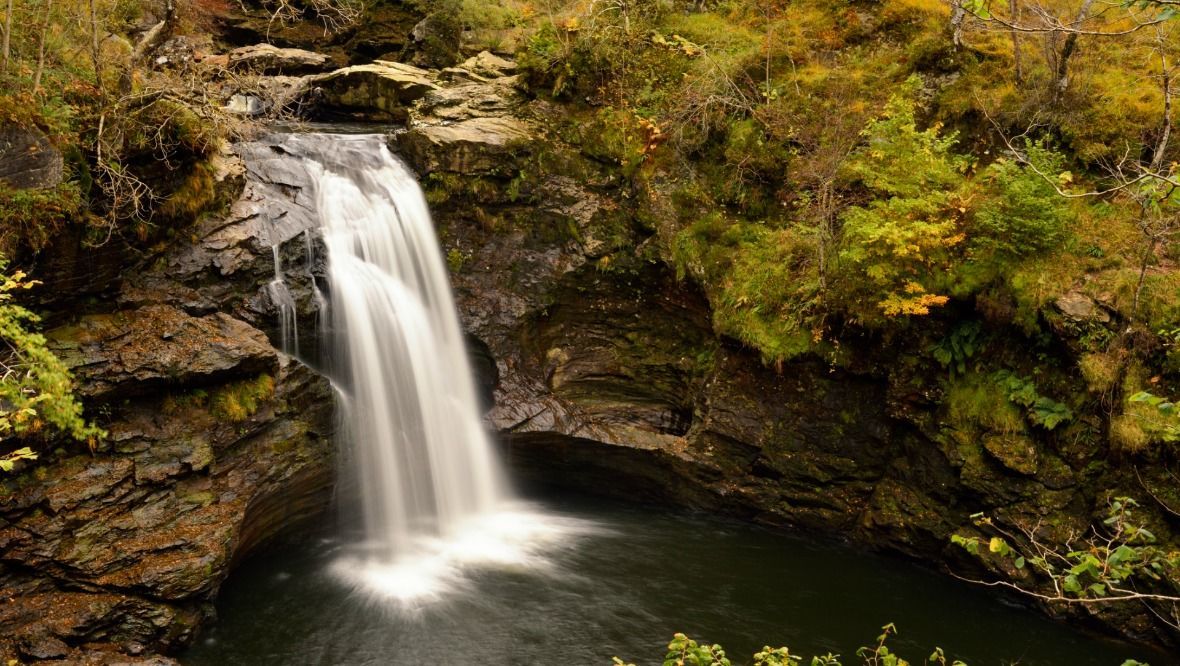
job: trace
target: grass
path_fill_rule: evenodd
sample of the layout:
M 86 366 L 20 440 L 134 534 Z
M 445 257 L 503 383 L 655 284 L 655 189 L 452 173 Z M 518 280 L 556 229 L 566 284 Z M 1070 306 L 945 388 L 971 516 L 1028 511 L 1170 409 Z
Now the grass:
M 1002 434 L 1022 433 L 1025 429 L 1024 417 L 1021 412 L 1008 398 L 1007 392 L 988 376 L 978 373 L 970 373 L 954 379 L 948 387 L 944 402 L 950 422 L 958 428 L 971 430 L 975 427 Z
M 256 413 L 263 403 L 274 396 L 275 384 L 273 377 L 263 374 L 252 380 L 247 380 L 227 385 L 215 391 L 211 396 L 210 409 L 214 416 L 233 422 L 245 421 Z

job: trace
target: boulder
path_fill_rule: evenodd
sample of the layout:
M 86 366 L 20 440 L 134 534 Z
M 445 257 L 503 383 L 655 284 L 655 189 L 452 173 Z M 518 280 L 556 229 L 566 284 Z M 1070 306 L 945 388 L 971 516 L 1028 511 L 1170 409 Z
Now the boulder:
M 425 124 L 460 121 L 476 117 L 503 116 L 511 115 L 524 104 L 524 99 L 519 87 L 519 78 L 514 76 L 495 79 L 483 82 L 476 81 L 456 84 L 427 93 L 418 105 L 417 112 L 420 117 L 418 123 Z
M 411 31 L 410 36 L 415 48 L 414 63 L 429 67 L 444 67 L 452 65 L 458 61 L 462 38 L 462 24 L 455 14 L 445 11 L 436 11 L 417 23 Z
M 429 72 L 410 65 L 385 61 L 376 61 L 369 64 L 348 67 L 314 77 L 308 83 L 320 93 L 319 103 L 331 109 L 397 118 L 405 117 L 407 107 L 438 86 L 431 78 Z
M 42 189 L 55 187 L 62 182 L 64 166 L 62 155 L 50 142 L 47 136 L 40 130 L 9 125 L 0 128 L 0 184 L 19 189 Z
M 448 125 L 425 125 L 414 128 L 398 137 L 398 145 L 402 153 L 418 172 L 424 174 L 442 171 L 471 175 L 491 175 L 510 176 L 515 173 L 518 157 L 528 152 L 528 142 L 532 134 L 528 125 L 519 119 L 508 117 L 479 117 Z
M 262 332 L 225 314 L 217 313 L 197 318 L 168 305 L 150 305 L 135 310 L 84 317 L 75 324 L 50 331 L 47 335 L 55 352 L 69 365 L 79 383 L 78 393 L 89 398 L 122 398 L 150 393 L 169 386 L 211 383 L 228 377 L 273 371 L 278 361 L 276 353 Z
M 224 107 L 224 110 L 230 113 L 252 117 L 262 115 L 269 108 L 269 104 L 261 98 L 255 95 L 233 94 Z
M 1086 295 L 1076 291 L 1072 291 L 1058 298 L 1055 302 L 1056 308 L 1067 318 L 1076 322 L 1087 322 L 1094 321 L 1105 324 L 1111 320 L 1110 314 L 1093 299 Z
M 260 74 L 285 74 L 285 75 L 323 72 L 332 68 L 331 59 L 326 55 L 298 48 L 279 48 L 267 43 L 237 48 L 228 53 L 228 68 L 234 71 L 243 71 Z
M 488 51 L 483 51 L 463 62 L 459 67 L 476 75 L 491 78 L 511 75 L 516 73 L 518 65 L 515 61 L 500 57 Z

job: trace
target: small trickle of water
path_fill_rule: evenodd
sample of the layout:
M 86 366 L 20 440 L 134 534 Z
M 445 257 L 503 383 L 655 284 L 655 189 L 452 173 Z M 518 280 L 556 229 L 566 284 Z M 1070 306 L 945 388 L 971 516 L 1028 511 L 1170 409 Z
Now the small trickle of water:
M 382 136 L 294 135 L 287 140 L 302 155 L 317 187 L 317 207 L 326 248 L 330 296 L 327 300 L 330 336 L 326 336 L 345 434 L 350 447 L 359 488 L 366 538 L 332 568 L 339 577 L 371 596 L 412 605 L 435 598 L 462 583 L 464 572 L 476 566 L 541 568 L 545 549 L 576 531 L 515 501 L 482 425 L 472 374 L 446 271 L 425 199 L 414 176 L 388 151 Z
M 280 253 L 280 246 L 277 244 L 272 247 L 275 271 L 275 276 L 268 286 L 268 293 L 279 314 L 280 338 L 280 345 L 283 352 L 293 356 L 297 355 L 299 347 L 296 303 L 287 285 L 283 271 Z

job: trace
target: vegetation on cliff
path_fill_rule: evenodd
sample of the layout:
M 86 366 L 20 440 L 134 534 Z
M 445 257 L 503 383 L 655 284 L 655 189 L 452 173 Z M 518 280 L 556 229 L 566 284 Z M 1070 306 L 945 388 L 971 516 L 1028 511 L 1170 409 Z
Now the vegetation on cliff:
M 912 420 L 946 451 L 983 508 L 1002 510 L 1006 529 L 1023 525 L 1065 558 L 1089 529 L 1056 524 L 1053 510 L 987 475 L 990 464 L 1059 489 L 1064 474 L 1081 483 L 1099 525 L 1109 502 L 1133 494 L 1150 507 L 1144 528 L 1161 540 L 1163 577 L 1146 585 L 1170 600 L 1176 593 L 1174 546 L 1176 436 L 1180 367 L 1176 338 L 1180 322 L 1180 194 L 1172 101 L 1180 24 L 1171 3 L 1058 1 L 1037 3 L 910 0 L 820 2 L 494 2 L 515 12 L 513 20 L 490 27 L 466 19 L 477 40 L 512 37 L 531 92 L 578 119 L 559 133 L 587 156 L 616 170 L 646 232 L 655 235 L 663 260 L 705 289 L 716 332 L 756 350 L 780 372 L 791 360 L 820 357 L 835 370 L 884 374 L 896 391 L 920 395 L 934 415 Z M 978 540 L 988 528 L 965 520 L 955 537 Z M 1030 576 L 991 561 L 985 577 Z M 1180 625 L 1174 605 L 1156 608 L 1168 624 Z M 608 255 L 600 266 L 626 266 Z

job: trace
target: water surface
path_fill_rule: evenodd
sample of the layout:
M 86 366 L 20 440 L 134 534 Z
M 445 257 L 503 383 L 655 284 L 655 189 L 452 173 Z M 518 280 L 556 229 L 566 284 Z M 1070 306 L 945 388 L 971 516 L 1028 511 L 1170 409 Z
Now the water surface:
M 882 624 L 894 621 L 902 632 L 890 643 L 919 665 L 936 645 L 974 666 L 1018 663 L 1027 666 L 1117 666 L 1132 657 L 1165 666 L 1168 658 L 1132 646 L 1085 635 L 963 583 L 896 560 L 713 518 L 578 500 L 546 500 L 546 513 L 579 528 L 541 563 L 468 571 L 465 588 L 410 608 L 373 602 L 350 591 L 330 570 L 346 549 L 338 539 L 324 538 L 250 560 L 226 582 L 218 606 L 219 620 L 181 660 L 193 666 L 306 664 L 311 665 L 608 665 L 616 654 L 640 665 L 659 664 L 668 638 L 678 631 L 725 646 L 738 665 L 765 643 L 790 646 L 794 654 L 840 653 L 846 664 L 857 664 L 856 647 L 872 642 Z

